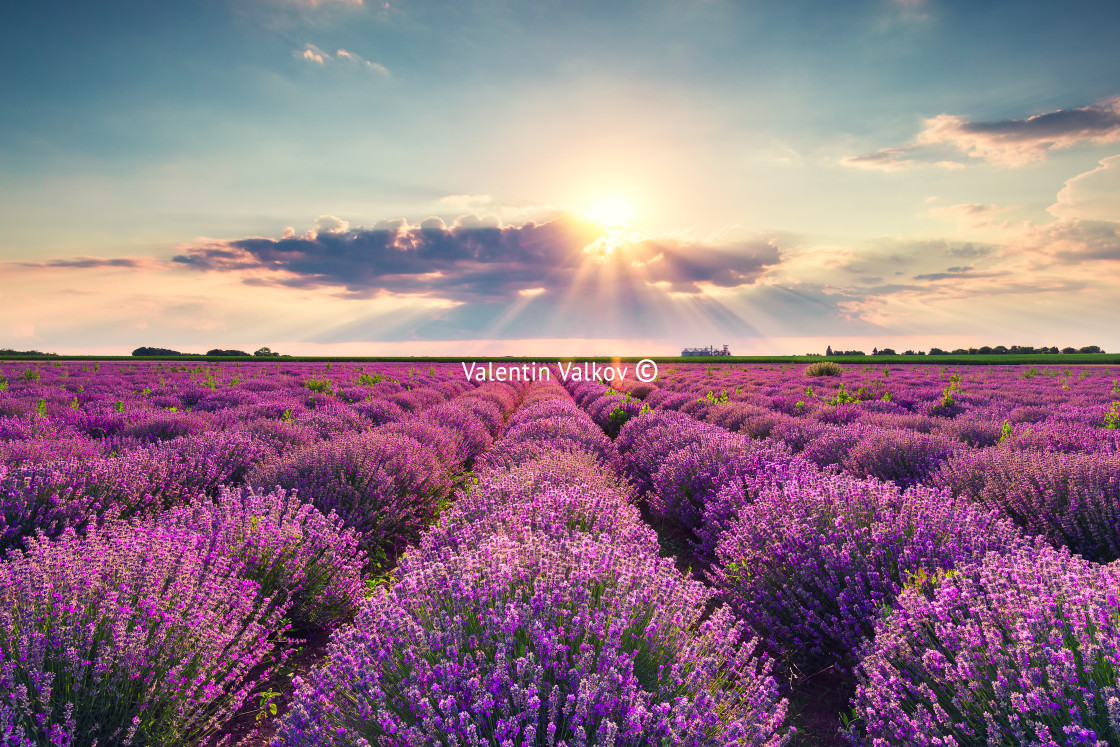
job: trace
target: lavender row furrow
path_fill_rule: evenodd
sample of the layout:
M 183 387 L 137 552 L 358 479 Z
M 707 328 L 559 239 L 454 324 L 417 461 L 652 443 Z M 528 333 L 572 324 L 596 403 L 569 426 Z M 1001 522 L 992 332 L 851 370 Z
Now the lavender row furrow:
M 451 744 L 523 745 L 780 744 L 789 736 L 782 727 L 786 705 L 780 700 L 766 660 L 753 659 L 754 642 L 742 643 L 740 629 L 723 609 L 704 617 L 711 593 L 657 557 L 657 539 L 642 522 L 616 472 L 611 443 L 555 384 L 535 384 L 480 468 L 478 479 L 400 561 L 396 583 L 364 604 L 353 626 L 336 634 L 326 663 L 299 682 L 296 704 L 285 719 L 274 745 Z

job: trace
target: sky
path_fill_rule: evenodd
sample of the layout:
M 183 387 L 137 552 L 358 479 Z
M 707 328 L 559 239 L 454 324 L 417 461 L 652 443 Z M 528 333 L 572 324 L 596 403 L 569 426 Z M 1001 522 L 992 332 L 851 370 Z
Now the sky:
M 1102 1 L 826 0 L 220 0 L 98 3 L 45 0 L 6 7 L 0 45 L 0 347 L 82 354 L 126 354 L 142 344 L 198 353 L 213 347 L 304 354 L 389 355 L 673 355 L 682 347 L 729 344 L 734 354 L 823 352 L 824 348 L 1096 345 L 1120 351 L 1120 55 L 1115 52 L 1120 3 Z

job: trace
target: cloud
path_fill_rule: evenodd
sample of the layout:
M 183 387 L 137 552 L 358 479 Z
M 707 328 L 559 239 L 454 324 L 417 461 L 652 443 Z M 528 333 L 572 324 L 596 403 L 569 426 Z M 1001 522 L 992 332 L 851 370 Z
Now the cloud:
M 930 209 L 930 215 L 955 220 L 964 227 L 973 228 L 982 228 L 1000 225 L 1006 225 L 1006 221 L 998 220 L 1000 216 L 1009 211 L 1008 207 L 993 204 L 973 203 L 964 203 L 945 207 L 935 207 Z
M 385 76 L 389 76 L 389 71 L 384 65 L 367 60 L 355 53 L 339 48 L 333 56 L 312 44 L 306 44 L 304 50 L 293 53 L 298 58 L 320 66 L 325 66 L 329 63 L 336 63 L 354 66 Z
M 1120 142 L 1120 95 L 1097 104 L 1048 112 L 1021 119 L 989 121 L 970 121 L 958 115 L 942 114 L 925 120 L 923 128 L 912 142 L 902 146 L 884 148 L 868 154 L 843 158 L 841 164 L 851 167 L 890 172 L 895 172 L 925 166 L 934 166 L 947 169 L 960 169 L 965 165 L 947 157 L 953 150 L 986 162 L 1015 167 L 1044 159 L 1049 152 L 1083 143 L 1103 143 Z
M 847 157 L 841 160 L 842 164 L 856 168 L 892 172 L 899 171 L 916 166 L 915 160 L 906 158 L 906 149 L 898 148 L 888 148 L 869 154 Z
M 385 66 L 379 63 L 369 61 L 356 54 L 340 48 L 336 52 L 337 59 L 361 66 L 382 75 L 389 76 L 389 71 Z
M 347 231 L 350 224 L 346 221 L 331 215 L 322 215 L 317 218 L 316 223 L 316 233 L 338 233 Z
M 611 279 L 619 293 L 636 292 L 647 286 L 662 285 L 671 292 L 696 295 L 708 288 L 733 288 L 754 283 L 781 260 L 777 244 L 764 239 L 727 246 L 709 246 L 660 237 L 632 236 L 619 241 L 615 252 L 593 257 L 584 250 L 602 236 L 601 227 L 569 216 L 540 224 L 529 222 L 519 226 L 505 226 L 473 216 L 464 216 L 448 227 L 440 218 L 429 218 L 416 227 L 399 220 L 356 230 L 333 216 L 320 217 L 316 229 L 298 237 L 208 241 L 185 247 L 174 262 L 200 271 L 246 273 L 246 282 L 305 288 L 335 286 L 357 296 L 370 297 L 383 293 L 424 295 L 459 302 L 495 302 L 512 300 L 526 289 L 543 289 L 539 295 L 571 296 Z
M 1040 336 L 1022 341 L 1051 344 L 1070 328 L 1094 337 L 1083 344 L 1107 344 L 1120 302 L 1113 298 L 1120 283 L 1120 222 L 1057 219 L 1048 225 L 1017 224 L 1000 232 L 998 243 L 888 237 L 853 245 L 811 245 L 803 239 L 744 235 L 718 243 L 663 236 L 623 235 L 610 252 L 597 257 L 584 249 L 602 235 L 602 228 L 570 215 L 547 222 L 506 225 L 476 216 L 428 218 L 417 224 L 398 219 L 356 228 L 337 216 L 322 215 L 310 230 L 286 231 L 284 237 L 199 240 L 181 248 L 175 260 L 82 257 L 6 264 L 0 278 L 12 325 L 28 324 L 50 344 L 150 344 L 160 338 L 181 348 L 211 347 L 214 331 L 230 330 L 264 340 L 303 340 L 326 343 L 557 339 L 669 339 L 681 344 L 736 341 L 807 334 L 915 334 L 965 328 L 995 335 L 1014 329 Z M 965 204 L 952 207 L 963 214 L 989 215 L 995 206 Z M 114 283 L 89 282 L 90 274 L 112 273 Z M 80 298 L 68 290 L 76 286 L 88 292 Z
M 929 166 L 951 170 L 964 168 L 963 163 L 947 160 L 930 161 L 911 158 L 912 148 L 887 148 L 871 153 L 858 156 L 852 156 L 841 159 L 841 164 L 849 167 L 888 172 L 894 172 Z
M 92 257 L 79 257 L 70 259 L 57 259 L 38 262 L 21 262 L 17 263 L 20 267 L 39 268 L 75 268 L 80 269 L 103 268 L 140 268 L 150 266 L 154 261 L 147 258 L 117 258 L 111 259 Z
M 1120 262 L 1120 222 L 1080 220 L 1059 220 L 1040 226 L 1028 224 L 1008 245 L 1005 254 L 1023 258 L 1029 262 L 1032 268 L 1046 268 L 1058 265 L 1086 265 L 1086 271 L 1096 274 L 1102 271 L 1105 263 Z
M 1104 143 L 1120 141 L 1120 95 L 1097 105 L 1058 110 L 1025 118 L 983 122 L 970 122 L 959 116 L 943 114 L 926 121 L 924 130 L 919 134 L 916 143 L 922 145 L 948 144 L 972 157 L 1011 166 L 1019 166 L 1042 159 L 1052 150 L 1070 147 L 1083 142 Z
M 963 278 L 972 279 L 978 279 L 1004 277 L 1008 277 L 1011 273 L 1007 271 L 985 272 L 974 272 L 975 268 L 971 266 L 964 266 L 962 267 L 951 267 L 942 272 L 921 274 L 913 276 L 914 280 L 922 281 L 959 280 Z
M 1058 194 L 1055 203 L 1048 208 L 1048 212 L 1060 218 L 1111 221 L 1120 221 L 1120 156 L 1113 156 L 1100 161 L 1097 168 L 1067 180 L 1063 188 Z
M 304 50 L 295 54 L 302 59 L 322 66 L 330 57 L 315 46 L 311 44 L 307 44 Z

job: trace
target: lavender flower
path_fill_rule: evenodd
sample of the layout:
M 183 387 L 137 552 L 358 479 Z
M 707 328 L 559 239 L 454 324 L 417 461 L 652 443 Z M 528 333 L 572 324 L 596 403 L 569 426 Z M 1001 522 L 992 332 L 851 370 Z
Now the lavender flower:
M 441 744 L 694 745 L 781 744 L 786 703 L 779 696 L 767 662 L 750 659 L 753 642 L 739 644 L 740 630 L 722 609 L 703 620 L 708 591 L 677 573 L 669 561 L 580 533 L 562 539 L 529 537 L 521 543 L 498 535 L 478 548 L 442 560 L 420 559 L 392 587 L 367 601 L 354 625 L 333 637 L 326 663 L 298 681 L 295 703 L 283 721 L 274 745 Z
M 70 745 L 117 744 L 190 744 L 212 733 L 242 704 L 254 684 L 249 673 L 260 666 L 265 676 L 281 655 L 271 637 L 282 630 L 284 607 L 259 596 L 259 585 L 241 576 L 236 561 L 212 550 L 206 537 L 190 530 L 166 531 L 115 522 L 91 528 L 83 539 L 69 531 L 53 542 L 30 538 L 27 551 L 9 555 L 0 565 L 0 695 L 12 727 L 7 736 L 17 744 Z
M 1120 566 L 1100 566 L 1048 547 L 1029 547 L 1005 554 L 990 554 L 978 563 L 952 571 L 915 577 L 900 595 L 895 608 L 878 626 L 874 641 L 858 668 L 859 685 L 853 703 L 859 720 L 853 732 L 875 745 L 1103 745 L 1120 743 L 1120 691 L 1116 685 L 1120 665 Z
M 717 562 L 709 575 L 728 603 L 761 635 L 774 653 L 782 653 L 798 666 L 851 668 L 863 639 L 872 634 L 880 606 L 891 604 L 912 574 L 937 573 L 979 558 L 989 551 L 1016 547 L 1023 540 L 1010 521 L 924 486 L 905 491 L 876 480 L 856 480 L 846 476 L 802 475 L 777 487 L 765 488 L 739 510 L 738 519 L 724 532 L 715 551 Z
M 375 432 L 340 436 L 330 441 L 314 444 L 260 465 L 248 477 L 249 484 L 267 489 L 274 487 L 298 489 L 301 499 L 312 503 L 323 513 L 335 512 L 346 526 L 356 529 L 369 561 L 368 570 L 385 565 L 411 541 L 433 520 L 440 506 L 450 494 L 451 484 L 447 471 L 439 465 L 434 455 L 413 439 L 403 435 Z

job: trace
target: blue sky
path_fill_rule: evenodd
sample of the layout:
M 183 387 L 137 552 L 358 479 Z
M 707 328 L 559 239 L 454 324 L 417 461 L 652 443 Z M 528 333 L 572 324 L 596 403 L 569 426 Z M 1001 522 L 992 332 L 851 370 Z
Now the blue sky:
M 0 300 L 11 320 L 0 345 L 72 352 L 125 352 L 143 343 L 185 349 L 266 345 L 293 352 L 404 353 L 671 352 L 680 346 L 729 342 L 735 352 L 803 352 L 833 345 L 1097 344 L 1117 350 L 1120 285 L 1120 57 L 1114 50 L 1120 7 L 1116 2 L 944 2 L 937 0 L 846 2 L 500 2 L 209 0 L 192 4 L 31 2 L 8 10 L 0 34 Z

